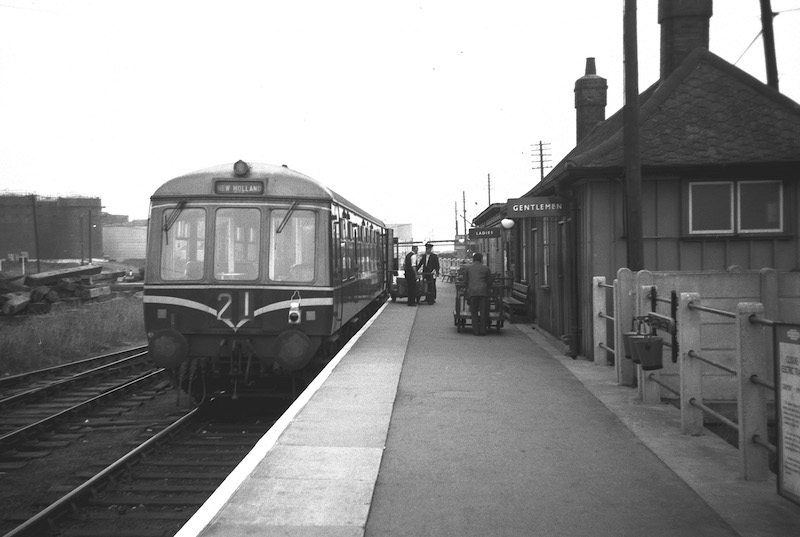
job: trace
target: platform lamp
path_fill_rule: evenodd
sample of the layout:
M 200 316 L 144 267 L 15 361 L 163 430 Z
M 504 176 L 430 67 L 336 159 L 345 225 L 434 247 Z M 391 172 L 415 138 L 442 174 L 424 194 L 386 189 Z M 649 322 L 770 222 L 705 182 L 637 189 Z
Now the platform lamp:
M 514 220 L 507 218 L 501 220 L 500 224 L 503 229 L 503 250 L 504 270 L 506 273 L 510 273 L 509 261 L 509 257 L 508 253 L 509 247 L 508 235 L 515 224 Z

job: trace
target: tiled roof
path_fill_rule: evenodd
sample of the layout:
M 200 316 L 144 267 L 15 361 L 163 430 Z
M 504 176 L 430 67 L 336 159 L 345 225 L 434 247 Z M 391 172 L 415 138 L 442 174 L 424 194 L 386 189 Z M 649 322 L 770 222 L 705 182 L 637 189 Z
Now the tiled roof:
M 720 165 L 789 162 L 800 162 L 800 105 L 705 49 L 697 49 L 665 80 L 654 85 L 640 95 L 640 149 L 642 166 Z M 542 191 L 558 181 L 565 171 L 573 169 L 592 170 L 593 168 L 624 167 L 623 116 L 621 109 L 590 132 L 531 192 Z

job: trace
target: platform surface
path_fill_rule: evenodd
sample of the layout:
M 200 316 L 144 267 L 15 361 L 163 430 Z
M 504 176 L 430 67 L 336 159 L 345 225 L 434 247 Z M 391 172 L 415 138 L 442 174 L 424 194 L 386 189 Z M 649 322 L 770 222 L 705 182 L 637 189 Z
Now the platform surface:
M 615 385 L 613 368 L 563 356 L 556 341 L 527 324 L 508 325 L 481 338 L 468 331 L 458 333 L 453 323 L 454 286 L 440 283 L 438 303 L 410 308 L 401 300 L 389 304 L 322 381 L 319 388 L 272 438 L 266 438 L 177 536 L 386 536 L 740 536 L 779 537 L 800 535 L 800 508 L 776 494 L 774 480 L 762 484 L 739 480 L 736 450 L 711 433 L 693 438 L 680 435 L 678 410 L 669 405 L 643 405 L 636 400 L 636 390 Z

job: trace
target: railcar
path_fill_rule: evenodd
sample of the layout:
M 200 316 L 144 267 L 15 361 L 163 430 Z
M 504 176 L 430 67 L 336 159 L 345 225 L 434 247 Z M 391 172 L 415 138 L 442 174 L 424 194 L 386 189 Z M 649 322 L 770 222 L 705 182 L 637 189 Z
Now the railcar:
M 327 360 L 387 298 L 392 232 L 382 222 L 308 176 L 283 167 L 240 161 L 179 176 L 163 184 L 151 197 L 144 289 L 144 316 L 151 360 L 159 366 L 176 369 L 183 387 L 198 397 L 216 392 L 236 394 L 276 390 L 276 379 L 306 375 Z

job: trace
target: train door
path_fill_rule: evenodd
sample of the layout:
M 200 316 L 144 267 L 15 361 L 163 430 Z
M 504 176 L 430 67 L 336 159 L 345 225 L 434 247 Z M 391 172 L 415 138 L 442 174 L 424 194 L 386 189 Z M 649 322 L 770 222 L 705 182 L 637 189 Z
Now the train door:
M 332 332 L 338 331 L 342 324 L 343 312 L 343 285 L 347 277 L 345 268 L 342 229 L 342 221 L 339 207 L 332 205 L 332 210 L 330 223 L 331 229 L 330 235 L 331 239 L 331 257 L 332 271 L 331 282 L 333 289 L 333 297 L 334 307 L 332 323 L 333 323 Z
M 388 228 L 387 228 L 382 236 L 382 258 L 383 264 L 381 267 L 382 274 L 384 281 L 384 291 L 388 293 L 390 292 L 393 279 L 393 270 L 395 270 L 395 265 L 396 261 L 394 257 L 394 243 L 393 230 Z

